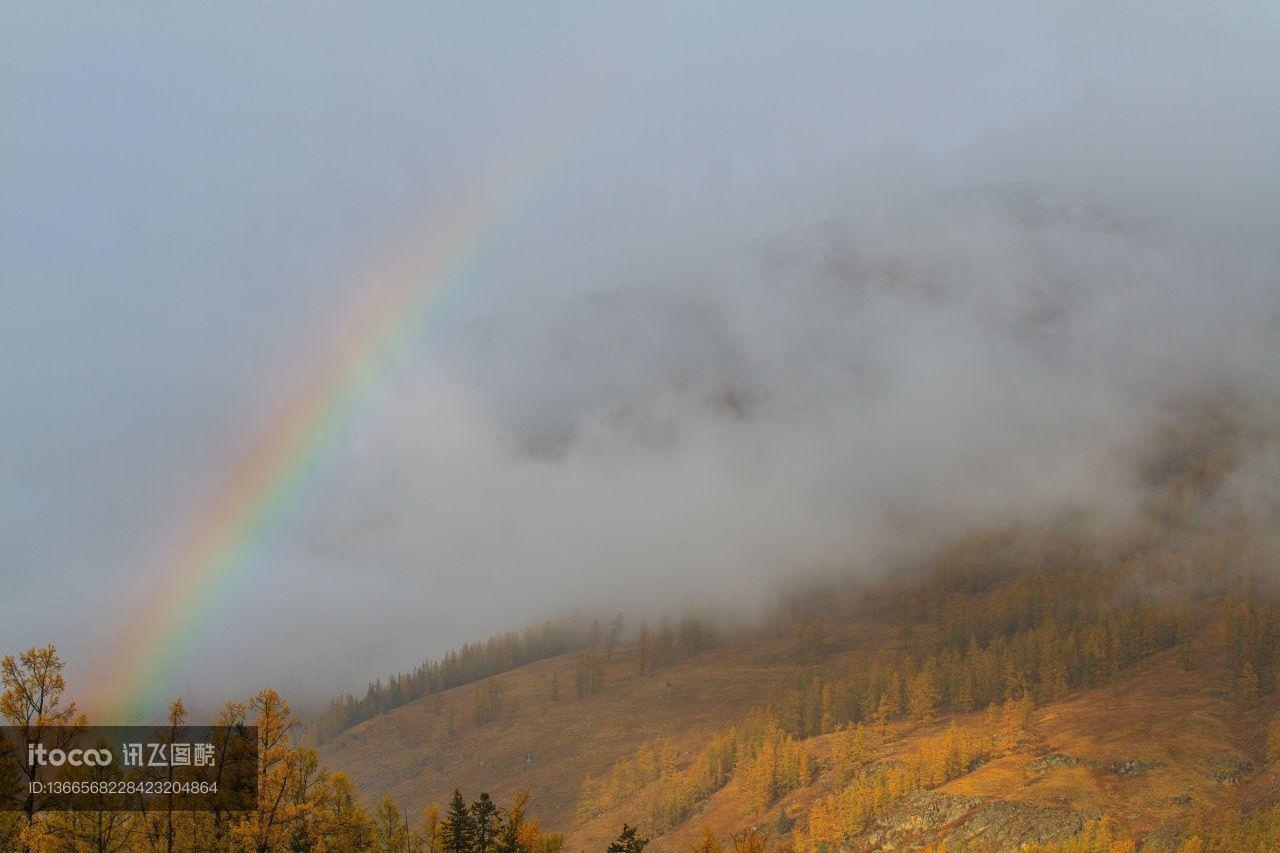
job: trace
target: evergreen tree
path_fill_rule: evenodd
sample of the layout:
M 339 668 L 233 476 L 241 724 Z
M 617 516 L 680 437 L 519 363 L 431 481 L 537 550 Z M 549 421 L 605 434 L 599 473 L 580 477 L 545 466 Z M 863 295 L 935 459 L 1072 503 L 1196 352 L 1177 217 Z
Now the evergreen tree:
M 471 814 L 460 791 L 455 789 L 443 826 L 443 853 L 471 853 L 474 849 L 474 835 Z
M 500 811 L 494 803 L 487 792 L 482 792 L 477 800 L 471 805 L 471 824 L 473 843 L 473 850 L 477 853 L 490 853 L 494 849 L 502 827 L 502 821 Z
M 640 837 L 636 828 L 624 823 L 623 828 L 618 838 L 610 844 L 605 853 L 640 853 L 649 843 L 649 839 Z

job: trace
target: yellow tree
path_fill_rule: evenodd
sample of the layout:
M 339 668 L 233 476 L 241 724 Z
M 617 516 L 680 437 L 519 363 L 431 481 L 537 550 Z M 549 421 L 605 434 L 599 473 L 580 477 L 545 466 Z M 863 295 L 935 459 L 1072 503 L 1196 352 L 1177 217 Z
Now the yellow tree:
M 914 718 L 921 722 L 929 723 L 933 720 L 937 710 L 940 699 L 938 687 L 928 668 L 924 668 L 913 677 L 909 683 L 908 696 L 909 711 Z
M 809 811 L 807 832 L 809 841 L 815 846 L 821 845 L 830 847 L 840 841 L 843 835 L 841 828 L 841 815 L 837 795 L 831 795 L 815 802 Z
M 174 802 L 175 796 L 171 793 L 164 797 L 161 808 L 156 810 L 154 814 L 144 814 L 142 818 L 148 849 L 172 853 L 178 840 L 178 827 L 175 818 Z M 171 744 L 177 740 L 179 728 L 185 723 L 187 712 L 181 698 L 176 698 L 171 702 L 168 714 L 169 731 L 163 736 L 166 742 Z M 173 783 L 174 768 L 170 765 L 166 770 L 166 782 Z
M 329 851 L 370 849 L 374 844 L 375 830 L 373 819 L 360 801 L 354 785 L 344 773 L 337 772 L 327 778 L 318 797 L 321 805 L 316 814 L 315 835 Z M 419 848 L 434 853 L 439 852 L 430 848 Z
M 84 715 L 77 716 L 74 701 L 63 707 L 62 701 L 66 686 L 63 674 L 64 662 L 58 655 L 54 645 L 41 648 L 32 647 L 15 658 L 7 655 L 0 662 L 0 680 L 4 689 L 0 697 L 0 715 L 13 727 L 23 742 L 44 742 L 51 748 L 66 749 L 87 723 Z M 38 782 L 39 768 L 19 754 L 17 761 L 19 773 L 26 783 Z M 40 807 L 35 796 L 29 793 L 23 798 L 23 811 L 30 825 Z M 28 783 L 22 787 L 30 791 Z
M 323 790 L 321 773 L 314 751 L 292 745 L 292 735 L 299 725 L 286 702 L 273 689 L 264 689 L 250 702 L 257 734 L 258 758 L 258 809 L 236 820 L 232 828 L 232 837 L 240 844 L 262 852 L 290 848 L 298 837 L 306 837 L 312 829 L 308 824 L 319 802 L 317 794 Z
M 439 804 L 431 803 L 424 807 L 414 839 L 417 850 L 421 853 L 443 853 L 443 828 Z
M 59 850 L 90 851 L 109 853 L 139 850 L 139 846 L 134 841 L 135 814 L 111 809 L 107 801 L 111 798 L 104 794 L 91 793 L 87 798 L 91 804 L 74 811 L 48 811 L 43 814 L 44 829 L 52 839 L 56 839 L 55 848 Z M 69 783 L 117 783 L 125 777 L 119 767 L 68 767 L 61 778 Z M 103 737 L 93 745 L 95 749 L 109 749 L 110 745 Z M 34 845 L 31 849 L 39 849 L 39 845 Z
M 703 829 L 700 839 L 690 847 L 691 853 L 723 853 L 723 847 L 716 833 L 711 827 L 708 826 Z
M 411 837 L 407 820 L 396 802 L 390 797 L 386 797 L 378 806 L 373 816 L 377 849 L 386 853 L 409 853 Z
M 851 777 L 866 761 L 865 731 L 861 723 L 851 726 L 843 726 L 833 734 L 832 741 L 835 770 L 838 781 L 844 781 Z
M 218 755 L 224 756 L 223 760 L 218 761 L 212 781 L 220 785 L 227 784 L 226 775 L 235 761 L 244 761 L 249 757 L 243 754 L 235 755 L 230 733 L 247 724 L 248 704 L 240 702 L 227 702 L 214 723 L 223 732 L 221 740 L 215 743 Z M 222 849 L 230 845 L 230 834 L 233 817 L 217 809 L 211 812 L 191 813 L 192 847 L 200 849 Z
M 1023 694 L 1020 699 L 1015 700 L 1011 697 L 1007 700 L 1001 710 L 1000 727 L 1000 734 L 1002 743 L 1005 749 L 1013 750 L 1021 740 L 1029 726 L 1032 709 L 1032 702 L 1029 694 Z

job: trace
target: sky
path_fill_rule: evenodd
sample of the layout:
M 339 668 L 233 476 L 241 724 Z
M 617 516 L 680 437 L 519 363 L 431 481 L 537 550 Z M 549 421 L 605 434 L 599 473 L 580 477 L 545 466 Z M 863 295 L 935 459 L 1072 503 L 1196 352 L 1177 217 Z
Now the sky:
M 1261 1 L 1216 8 L 1184 3 L 1049 4 L 636 4 L 260 4 L 115 8 L 11 3 L 0 16 L 0 579 L 0 652 L 55 642 L 68 662 L 70 688 L 128 664 L 107 651 L 172 566 L 172 546 L 198 524 L 289 399 L 322 369 L 359 305 L 398 285 L 395 270 L 482 192 L 494 212 L 429 318 L 379 370 L 337 439 L 315 456 L 304 485 L 243 557 L 242 578 L 209 603 L 172 687 L 198 708 L 271 684 L 304 706 L 472 639 L 566 611 L 650 613 L 698 602 L 744 607 L 792 571 L 876 572 L 966 526 L 1069 507 L 1123 515 L 1136 499 L 1129 459 L 1173 401 L 1210 393 L 1266 402 L 1278 391 L 1280 171 L 1280 12 Z

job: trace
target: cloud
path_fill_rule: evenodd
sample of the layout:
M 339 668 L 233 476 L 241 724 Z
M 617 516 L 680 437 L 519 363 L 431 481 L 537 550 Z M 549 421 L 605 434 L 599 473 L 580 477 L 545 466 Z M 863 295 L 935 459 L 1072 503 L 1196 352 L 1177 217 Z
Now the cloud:
M 334 601 L 309 607 L 356 614 L 346 631 L 352 647 L 380 612 L 394 625 L 443 620 L 464 637 L 573 607 L 677 609 L 694 601 L 748 607 L 788 574 L 815 570 L 874 575 L 972 526 L 1041 519 L 1069 510 L 1112 524 L 1131 515 L 1145 496 L 1139 463 L 1144 448 L 1180 401 L 1274 393 L 1276 377 L 1264 368 L 1275 344 L 1266 312 L 1241 314 L 1239 306 L 1275 301 L 1262 280 L 1226 278 L 1229 268 L 1207 263 L 1203 246 L 1175 243 L 1159 223 L 1130 223 L 1121 212 L 1066 203 L 1025 186 L 934 193 L 795 230 L 731 256 L 687 257 L 687 269 L 717 272 L 611 286 L 608 276 L 457 328 L 436 344 L 452 354 L 449 371 L 427 358 L 340 465 L 307 518 L 306 574 L 331 572 Z M 353 605 L 345 590 L 369 581 L 388 591 Z
M 452 310 L 400 374 L 387 378 L 281 529 L 253 555 L 252 587 L 189 666 L 188 697 L 210 703 L 267 682 L 309 702 L 472 638 L 568 608 L 661 608 L 701 599 L 747 606 L 789 571 L 877 572 L 970 525 L 1075 508 L 1101 519 L 1123 518 L 1145 494 L 1134 460 L 1182 400 L 1227 400 L 1261 414 L 1277 390 L 1280 140 L 1274 13 L 1260 8 L 1227 15 L 1173 4 L 1140 13 L 1087 4 L 1069 9 L 786 10 L 526 13 L 506 27 L 487 14 L 404 7 L 355 16 L 334 8 L 306 18 L 257 9 L 253 28 L 219 15 L 59 20 L 55 12 L 23 12 L 0 37 L 0 93 L 25 118 L 1 142 L 0 252 L 6 260 L 0 392 L 14 415 L 0 420 L 0 541 L 14 560 L 0 637 L 6 649 L 59 641 L 75 669 L 130 610 L 124 596 L 233 468 L 275 401 L 292 397 L 355 282 L 403 224 L 436 215 L 456 188 L 524 150 L 511 118 L 565 93 L 547 81 L 591 82 L 600 102 L 536 188 L 513 187 L 504 231 L 491 240 Z M 1256 439 L 1224 492 L 1258 514 L 1270 507 L 1268 438 Z M 33 618 L 51 596 L 68 602 L 65 614 Z

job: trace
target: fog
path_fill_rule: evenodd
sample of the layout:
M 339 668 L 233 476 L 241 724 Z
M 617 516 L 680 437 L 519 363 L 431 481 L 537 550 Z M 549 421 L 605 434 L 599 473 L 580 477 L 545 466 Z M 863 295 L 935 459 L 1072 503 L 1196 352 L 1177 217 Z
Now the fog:
M 396 283 L 379 278 L 386 258 L 414 253 L 428 223 L 524 155 L 541 116 L 553 124 L 554 152 L 497 189 L 501 218 L 406 353 L 385 365 L 340 439 L 316 458 L 300 494 L 249 551 L 244 578 L 205 614 L 209 622 L 173 687 L 199 708 L 270 683 L 304 706 L 472 639 L 566 611 L 650 613 L 700 603 L 749 609 L 784 577 L 813 571 L 875 576 L 962 529 L 1073 510 L 1105 522 L 1127 517 L 1143 498 L 1134 460 L 1154 429 L 1187 401 L 1232 401 L 1271 423 L 1280 375 L 1280 108 L 1277 10 L 1263 3 L 1212 11 L 1182 4 L 1035 11 L 1024 4 L 881 11 L 846 4 L 782 11 L 702 6 L 363 9 L 314 5 L 132 11 L 11 8 L 0 31 L 0 297 L 0 573 L 0 651 L 55 642 L 69 662 L 70 687 L 117 663 L 104 655 L 173 549 L 330 350 L 352 304 Z M 1274 512 L 1275 448 L 1262 445 L 1248 451 L 1232 486 L 1245 507 Z

